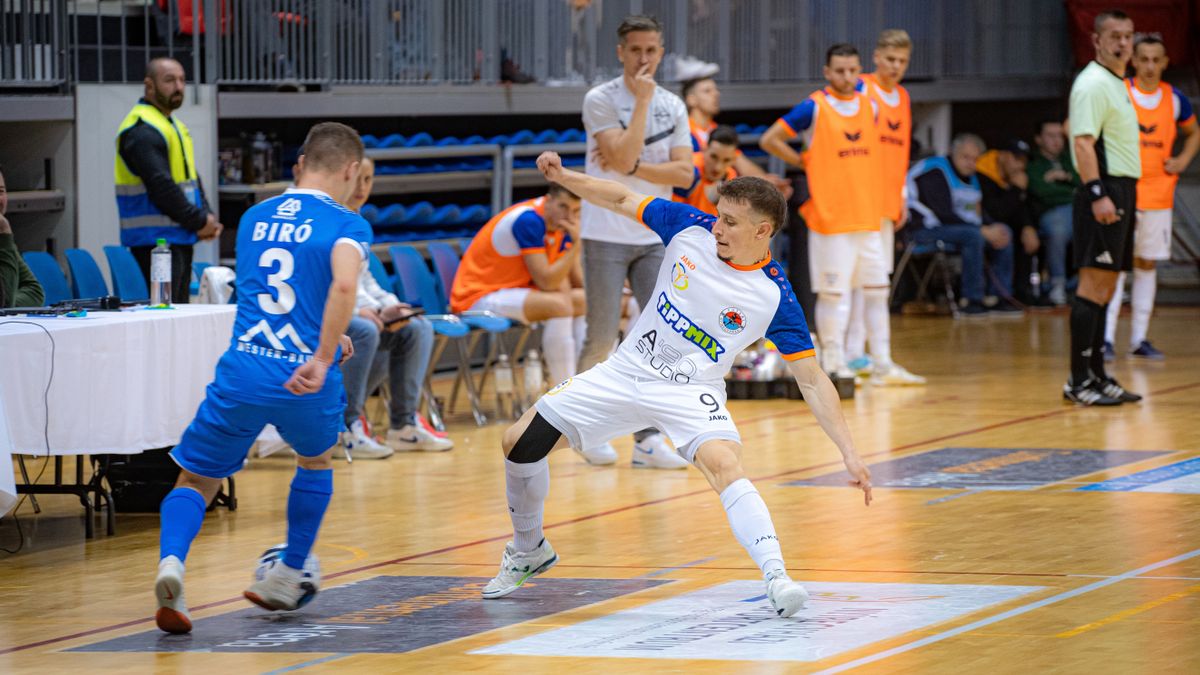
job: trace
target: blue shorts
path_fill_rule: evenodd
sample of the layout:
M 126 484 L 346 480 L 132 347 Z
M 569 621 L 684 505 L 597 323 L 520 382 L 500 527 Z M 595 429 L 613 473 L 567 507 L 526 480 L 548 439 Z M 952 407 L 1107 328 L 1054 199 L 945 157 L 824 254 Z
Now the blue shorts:
M 266 424 L 273 424 L 287 443 L 299 454 L 306 457 L 319 456 L 335 445 L 344 426 L 345 399 L 344 394 L 333 400 L 298 401 L 293 403 L 252 404 L 231 399 L 210 384 L 194 419 L 184 433 L 180 442 L 171 452 L 171 457 L 182 468 L 194 474 L 211 478 L 225 478 L 240 470 L 251 447 Z

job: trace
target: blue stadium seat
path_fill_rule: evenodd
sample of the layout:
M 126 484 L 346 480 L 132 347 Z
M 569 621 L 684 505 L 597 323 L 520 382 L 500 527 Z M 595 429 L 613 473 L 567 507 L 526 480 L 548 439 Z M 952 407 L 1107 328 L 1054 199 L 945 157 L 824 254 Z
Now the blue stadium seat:
M 429 219 L 429 224 L 436 226 L 456 225 L 460 223 L 460 210 L 458 206 L 453 204 L 449 204 L 437 208 Z
M 435 147 L 443 147 L 456 146 L 461 144 L 461 142 L 456 136 L 449 136 L 438 139 L 434 144 Z
M 23 258 L 43 289 L 45 298 L 44 305 L 53 305 L 63 301 L 72 299 L 71 290 L 66 277 L 56 259 L 48 253 L 39 251 L 33 251 L 22 254 Z
M 372 149 L 380 146 L 380 141 L 377 137 L 371 134 L 363 134 L 361 139 L 366 149 Z
M 558 132 L 552 129 L 548 129 L 537 133 L 533 141 L 534 144 L 547 144 L 560 142 L 560 137 Z
M 509 145 L 509 136 L 502 134 L 498 134 L 498 135 L 491 137 L 488 142 L 491 144 L 505 145 Z
M 524 145 L 533 143 L 535 138 L 534 132 L 528 129 L 521 129 L 514 133 L 509 137 L 508 144 L 513 145 Z
M 133 302 L 148 302 L 150 295 L 146 280 L 141 269 L 128 248 L 121 246 L 105 246 L 103 249 L 109 264 L 113 293 L 123 300 Z
M 376 224 L 388 227 L 395 227 L 403 224 L 407 218 L 405 207 L 401 204 L 391 204 L 379 210 Z
M 405 218 L 401 224 L 418 226 L 427 224 L 433 215 L 435 210 L 432 204 L 427 201 L 421 201 L 409 206 L 405 211 Z
M 400 134 L 389 134 L 379 143 L 379 147 L 385 149 L 406 147 L 407 143 L 405 137 Z
M 87 250 L 75 248 L 65 250 L 65 255 L 71 275 L 71 287 L 74 298 L 95 298 L 109 295 L 108 286 L 95 260 Z
M 460 222 L 464 224 L 481 224 L 486 222 L 491 217 L 489 206 L 476 204 L 462 208 L 460 212 Z
M 374 225 L 378 222 L 379 216 L 379 209 L 374 205 L 368 203 L 363 205 L 363 206 L 360 210 L 360 214 L 369 224 Z
M 584 131 L 579 129 L 569 129 L 560 133 L 559 142 L 564 143 L 577 143 L 586 141 L 586 137 Z
M 382 262 L 374 252 L 369 252 L 369 269 L 377 282 L 386 290 L 394 289 L 395 284 L 392 278 L 388 275 Z
M 479 135 L 471 135 L 462 141 L 462 145 L 475 145 L 486 144 L 489 140 Z
M 434 141 L 431 135 L 425 132 L 420 132 L 408 138 L 405 143 L 405 147 L 424 147 L 433 145 Z

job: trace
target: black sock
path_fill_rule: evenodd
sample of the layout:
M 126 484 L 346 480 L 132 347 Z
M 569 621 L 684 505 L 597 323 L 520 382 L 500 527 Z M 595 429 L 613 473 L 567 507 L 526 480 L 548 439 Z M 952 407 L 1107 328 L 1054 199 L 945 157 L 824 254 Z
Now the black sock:
M 1071 384 L 1080 385 L 1089 378 L 1090 363 L 1095 349 L 1094 345 L 1097 329 L 1103 343 L 1104 307 L 1077 295 L 1072 304 L 1070 319 L 1071 347 Z M 1102 364 L 1103 355 L 1101 349 L 1100 358 Z
M 1101 313 L 1099 318 L 1096 322 L 1093 335 L 1091 355 L 1089 359 L 1089 366 L 1092 376 L 1102 380 L 1107 379 L 1107 375 L 1104 360 L 1104 351 L 1106 320 L 1106 308 L 1102 306 L 1096 305 Z

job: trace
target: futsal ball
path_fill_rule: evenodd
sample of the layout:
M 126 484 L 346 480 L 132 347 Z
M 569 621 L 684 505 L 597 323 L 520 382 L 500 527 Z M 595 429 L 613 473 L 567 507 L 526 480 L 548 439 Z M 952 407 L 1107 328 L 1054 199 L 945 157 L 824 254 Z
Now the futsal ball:
M 319 591 L 321 578 L 319 559 L 314 553 L 310 553 L 305 561 L 301 576 L 301 586 L 305 591 L 297 606 L 302 607 L 311 601 Z M 264 580 L 271 569 L 278 565 L 282 565 L 287 546 L 283 543 L 272 547 L 263 552 L 259 558 L 254 574 L 254 578 L 256 582 Z

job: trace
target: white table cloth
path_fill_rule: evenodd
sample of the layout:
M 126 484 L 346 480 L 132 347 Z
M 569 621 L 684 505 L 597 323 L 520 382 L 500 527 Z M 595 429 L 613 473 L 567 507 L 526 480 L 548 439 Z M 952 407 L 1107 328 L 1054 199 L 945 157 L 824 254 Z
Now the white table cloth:
M 47 449 L 45 390 L 51 363 L 51 343 L 46 333 L 35 326 L 10 321 L 33 322 L 48 329 L 54 341 L 54 371 L 49 393 L 49 453 L 53 455 L 110 454 L 137 454 L 147 449 L 175 445 L 203 399 L 206 385 L 212 380 L 216 363 L 229 344 L 236 308 L 232 305 L 181 305 L 165 310 L 136 309 L 119 312 L 92 312 L 81 318 L 0 317 L 0 426 L 7 426 L 12 446 L 6 450 L 0 440 L 0 466 L 12 467 L 8 453 L 46 455 Z

